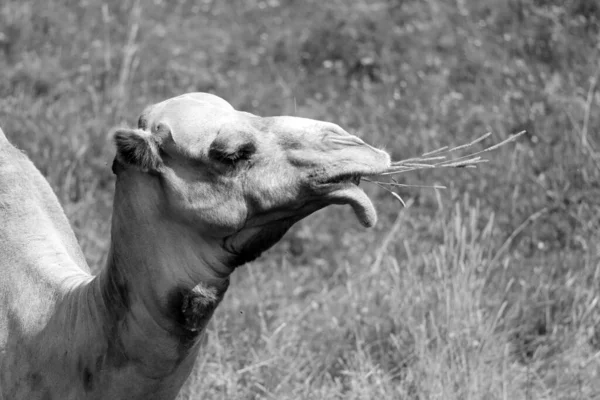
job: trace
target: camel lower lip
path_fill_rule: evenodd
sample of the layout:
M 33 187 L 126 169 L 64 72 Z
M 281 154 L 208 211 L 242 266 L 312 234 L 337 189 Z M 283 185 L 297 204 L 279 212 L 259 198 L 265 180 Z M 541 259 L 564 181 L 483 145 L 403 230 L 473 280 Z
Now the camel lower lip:
M 351 206 L 359 222 L 365 227 L 370 227 L 374 226 L 377 220 L 377 213 L 372 203 L 364 191 L 358 186 L 352 183 L 348 183 L 344 184 L 340 184 L 336 189 L 329 192 L 325 197 L 333 204 L 347 204 Z

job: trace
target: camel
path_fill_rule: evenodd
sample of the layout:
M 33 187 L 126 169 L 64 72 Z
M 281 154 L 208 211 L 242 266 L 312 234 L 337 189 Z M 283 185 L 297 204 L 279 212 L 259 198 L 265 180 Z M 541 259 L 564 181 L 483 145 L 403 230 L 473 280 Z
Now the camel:
M 332 123 L 286 116 L 264 118 L 234 109 L 228 102 L 211 94 L 189 93 L 147 107 L 141 114 L 137 128 L 119 128 L 112 131 L 116 152 L 112 168 L 116 177 L 109 256 L 105 268 L 95 276 L 91 274 L 73 232 L 53 191 L 31 161 L 11 144 L 0 129 L 0 400 L 28 399 L 175 399 L 200 351 L 202 333 L 227 290 L 231 273 L 275 244 L 294 223 L 331 204 L 349 204 L 363 226 L 368 227 L 376 223 L 376 212 L 370 200 L 358 185 L 362 176 L 380 173 L 390 166 L 389 154 L 371 146 Z

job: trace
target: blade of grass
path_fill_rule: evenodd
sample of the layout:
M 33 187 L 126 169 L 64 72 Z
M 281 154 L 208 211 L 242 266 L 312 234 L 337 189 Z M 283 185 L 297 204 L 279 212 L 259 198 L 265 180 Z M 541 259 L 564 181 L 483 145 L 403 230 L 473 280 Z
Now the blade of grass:
M 483 153 L 491 151 L 496 149 L 506 144 L 515 140 L 519 137 L 526 133 L 526 131 L 524 130 L 516 134 L 510 136 L 506 139 L 490 147 L 484 149 L 480 151 L 474 153 L 459 157 L 453 160 L 455 162 L 464 159 L 473 157 Z
M 449 148 L 448 152 L 452 152 L 465 149 L 466 148 L 470 147 L 482 141 L 488 137 L 492 135 L 492 132 L 489 132 L 478 138 L 467 144 L 458 146 L 450 149 Z
M 373 181 L 370 181 L 373 183 L 377 185 L 386 191 L 392 194 L 405 208 L 407 207 L 406 204 L 400 195 L 389 189 L 383 185 L 377 182 Z
M 421 185 L 403 184 L 396 182 L 387 182 L 377 181 L 365 178 L 361 179 L 367 182 L 385 185 L 400 187 L 409 187 L 422 188 L 443 189 L 447 189 L 447 187 L 442 185 Z

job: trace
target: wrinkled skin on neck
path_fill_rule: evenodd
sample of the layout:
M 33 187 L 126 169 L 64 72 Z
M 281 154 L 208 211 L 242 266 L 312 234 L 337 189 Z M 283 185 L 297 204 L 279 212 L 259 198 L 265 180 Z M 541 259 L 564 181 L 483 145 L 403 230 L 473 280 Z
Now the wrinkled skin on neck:
M 350 204 L 362 226 L 371 226 L 377 221 L 374 207 L 358 185 L 361 176 L 378 173 L 389 167 L 389 156 L 333 124 L 294 117 L 263 118 L 235 110 L 226 101 L 209 94 L 191 93 L 150 106 L 142 113 L 137 129 L 118 128 L 115 132 L 116 157 L 113 165 L 116 181 L 110 252 L 106 268 L 96 277 L 91 276 L 56 198 L 37 170 L 0 136 L 0 213 L 6 223 L 0 227 L 0 250 L 13 256 L 2 264 L 4 273 L 0 279 L 0 398 L 21 399 L 173 399 L 189 374 L 200 348 L 201 335 L 228 287 L 230 274 L 239 266 L 254 259 L 277 242 L 294 223 L 329 204 Z

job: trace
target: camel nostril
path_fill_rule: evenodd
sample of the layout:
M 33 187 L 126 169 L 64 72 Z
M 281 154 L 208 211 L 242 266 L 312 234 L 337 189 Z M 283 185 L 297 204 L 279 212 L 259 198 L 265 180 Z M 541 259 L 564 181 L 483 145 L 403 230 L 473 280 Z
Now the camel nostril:
M 333 143 L 342 145 L 347 146 L 365 146 L 366 144 L 363 140 L 355 136 L 350 135 L 342 137 L 338 136 L 328 138 L 329 141 Z

